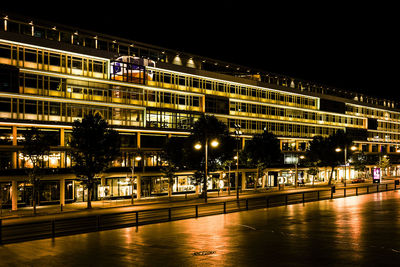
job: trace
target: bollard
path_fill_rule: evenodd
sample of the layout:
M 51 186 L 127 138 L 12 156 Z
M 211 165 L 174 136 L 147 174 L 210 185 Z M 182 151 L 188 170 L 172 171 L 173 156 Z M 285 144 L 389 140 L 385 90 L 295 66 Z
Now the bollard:
M 139 224 L 139 220 L 138 211 L 136 211 L 136 226 L 140 225 Z
M 196 205 L 195 208 L 195 217 L 198 218 L 198 205 Z
M 367 194 L 369 194 L 369 186 L 367 186 Z
M 223 209 L 225 215 L 226 213 L 226 202 L 223 203 Z
M 356 196 L 358 196 L 358 187 L 356 187 Z
M 346 188 L 344 188 L 344 197 L 346 197 Z

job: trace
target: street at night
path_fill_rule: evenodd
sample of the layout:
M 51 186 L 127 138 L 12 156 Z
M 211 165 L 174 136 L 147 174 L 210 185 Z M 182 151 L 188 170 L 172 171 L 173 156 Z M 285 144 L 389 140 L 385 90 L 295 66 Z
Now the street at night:
M 370 266 L 395 265 L 400 259 L 400 215 L 397 208 L 400 202 L 400 191 L 392 191 L 373 194 L 278 207 L 211 216 L 150 225 L 62 237 L 0 246 L 1 266 L 117 266 L 166 266 L 259 266 L 263 265 L 296 266 Z

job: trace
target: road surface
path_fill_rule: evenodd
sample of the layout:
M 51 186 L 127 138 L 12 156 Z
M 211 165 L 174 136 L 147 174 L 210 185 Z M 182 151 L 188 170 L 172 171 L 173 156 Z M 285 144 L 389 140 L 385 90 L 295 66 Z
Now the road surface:
M 112 230 L 19 243 L 0 246 L 0 266 L 186 266 L 398 266 L 400 259 L 400 191 L 392 191 L 380 193 L 300 204 L 232 213 L 121 229 Z

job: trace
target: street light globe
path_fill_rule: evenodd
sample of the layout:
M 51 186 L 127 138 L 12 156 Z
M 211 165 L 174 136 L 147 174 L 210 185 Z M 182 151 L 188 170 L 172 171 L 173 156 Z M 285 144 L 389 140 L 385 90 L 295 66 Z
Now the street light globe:
M 217 147 L 219 144 L 218 140 L 214 140 L 211 142 L 211 146 L 213 147 Z
M 351 146 L 350 150 L 351 149 L 353 151 L 357 150 L 357 147 L 355 146 Z
M 200 143 L 196 143 L 194 146 L 194 147 L 196 150 L 200 150 L 201 148 L 202 147 Z
M 136 156 L 135 159 L 137 161 L 139 161 L 143 158 L 140 156 Z
M 336 148 L 335 151 L 337 152 L 341 152 L 341 148 Z
M 239 158 L 236 156 L 234 156 L 234 159 L 237 160 Z
M 306 157 L 303 155 L 302 155 L 298 158 L 303 159 Z

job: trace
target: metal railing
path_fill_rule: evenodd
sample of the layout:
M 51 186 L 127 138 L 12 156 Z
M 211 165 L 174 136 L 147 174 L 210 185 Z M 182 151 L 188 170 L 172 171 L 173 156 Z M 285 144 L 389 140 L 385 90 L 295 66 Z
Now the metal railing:
M 192 204 L 183 206 L 113 213 L 81 217 L 55 219 L 43 221 L 26 223 L 4 224 L 0 218 L 0 245 L 10 243 L 47 238 L 99 231 L 134 226 L 186 219 L 212 215 L 222 214 L 253 209 L 265 208 L 330 199 L 387 191 L 392 190 L 397 190 L 398 180 L 395 183 L 366 185 L 354 187 L 350 187 L 310 190 L 298 192 L 276 194 L 260 197 L 251 197 L 235 200 L 214 203 L 202 204 Z

